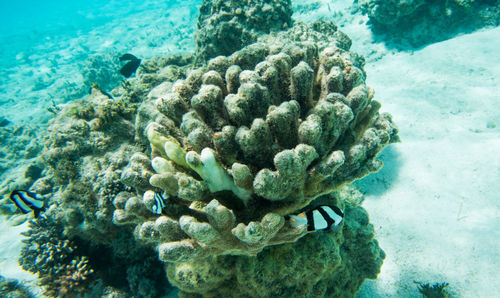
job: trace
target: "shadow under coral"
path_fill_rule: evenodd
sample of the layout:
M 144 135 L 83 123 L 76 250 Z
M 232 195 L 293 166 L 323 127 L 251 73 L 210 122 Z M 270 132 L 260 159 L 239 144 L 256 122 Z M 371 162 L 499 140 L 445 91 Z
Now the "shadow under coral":
M 371 174 L 367 177 L 356 181 L 353 184 L 360 189 L 361 192 L 366 195 L 370 195 L 376 198 L 379 197 L 388 190 L 397 179 L 400 171 L 404 163 L 398 150 L 396 145 L 388 146 L 378 157 L 383 161 L 384 165 L 380 171 Z

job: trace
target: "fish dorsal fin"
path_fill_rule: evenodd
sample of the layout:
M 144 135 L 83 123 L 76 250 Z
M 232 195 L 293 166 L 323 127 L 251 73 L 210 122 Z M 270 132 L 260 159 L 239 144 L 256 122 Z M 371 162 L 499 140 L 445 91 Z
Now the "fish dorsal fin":
M 138 60 L 138 58 L 132 54 L 128 53 L 126 53 L 122 55 L 119 59 L 121 61 L 127 61 L 134 60 Z

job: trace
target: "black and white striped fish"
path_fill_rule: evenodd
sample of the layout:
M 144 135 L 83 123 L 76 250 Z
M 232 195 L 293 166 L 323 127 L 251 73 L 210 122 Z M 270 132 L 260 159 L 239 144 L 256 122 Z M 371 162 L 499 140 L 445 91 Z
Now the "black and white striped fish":
M 44 205 L 44 201 L 42 199 L 38 198 L 36 194 L 32 192 L 23 190 L 13 190 L 10 195 L 10 199 L 23 214 L 26 214 L 32 211 L 34 212 L 34 218 L 38 218 L 41 212 L 45 211 L 46 209 Z
M 326 230 L 338 226 L 341 222 L 343 220 L 344 214 L 337 206 L 331 205 L 326 205 L 324 206 L 320 206 L 311 210 L 295 215 L 289 215 L 288 218 L 290 219 L 292 227 L 296 227 L 302 225 L 307 225 L 307 231 Z
M 154 214 L 161 214 L 163 209 L 165 208 L 165 204 L 163 195 L 160 193 L 155 192 L 154 199 L 155 201 L 151 209 Z

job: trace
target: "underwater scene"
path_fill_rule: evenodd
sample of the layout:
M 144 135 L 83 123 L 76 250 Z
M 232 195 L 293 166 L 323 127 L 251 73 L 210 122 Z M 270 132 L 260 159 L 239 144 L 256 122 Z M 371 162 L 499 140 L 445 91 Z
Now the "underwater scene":
M 0 297 L 500 297 L 500 0 L 170 0 L 46 1 L 23 0 L 0 2 Z

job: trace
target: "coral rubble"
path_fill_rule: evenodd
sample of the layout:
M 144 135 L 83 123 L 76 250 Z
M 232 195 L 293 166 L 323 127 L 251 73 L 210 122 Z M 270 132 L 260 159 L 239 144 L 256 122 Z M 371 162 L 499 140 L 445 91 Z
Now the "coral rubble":
M 398 44 L 409 43 L 413 48 L 450 38 L 461 32 L 469 32 L 485 26 L 497 26 L 500 22 L 500 1 L 496 0 L 450 0 L 444 1 L 422 0 L 408 0 L 404 1 L 396 0 L 358 0 L 357 4 L 360 9 L 369 16 L 374 32 L 385 36 Z

